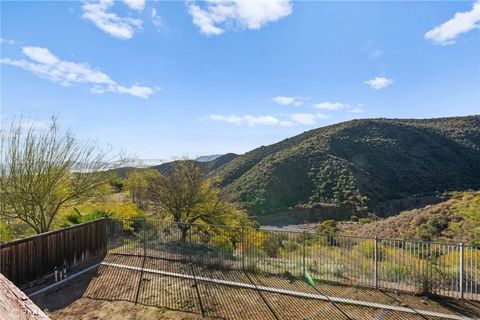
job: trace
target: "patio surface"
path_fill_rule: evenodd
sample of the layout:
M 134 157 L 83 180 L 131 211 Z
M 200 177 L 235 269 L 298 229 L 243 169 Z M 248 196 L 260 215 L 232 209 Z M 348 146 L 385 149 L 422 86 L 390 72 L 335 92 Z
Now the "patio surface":
M 463 300 L 445 298 L 423 297 L 397 292 L 388 292 L 379 290 L 327 283 L 307 283 L 303 279 L 280 275 L 270 275 L 209 268 L 193 264 L 149 257 L 108 254 L 100 266 L 80 276 L 41 294 L 35 295 L 32 300 L 43 309 L 48 309 L 51 319 L 101 319 L 105 317 L 119 319 L 198 319 L 202 318 L 225 319 L 380 319 L 476 319 L 480 316 L 480 303 Z M 371 305 L 383 305 L 387 307 L 372 307 Z

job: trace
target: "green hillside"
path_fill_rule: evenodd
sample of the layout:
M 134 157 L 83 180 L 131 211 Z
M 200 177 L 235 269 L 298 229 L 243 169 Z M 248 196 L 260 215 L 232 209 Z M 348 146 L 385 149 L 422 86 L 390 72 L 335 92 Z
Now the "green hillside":
M 417 239 L 427 241 L 453 241 L 469 243 L 480 245 L 480 191 L 469 191 L 451 194 L 448 199 L 437 204 L 426 206 L 421 208 L 403 212 L 398 215 L 367 223 L 353 222 L 343 222 L 338 225 L 342 234 L 369 237 L 374 237 L 402 239 Z
M 421 120 L 399 119 L 367 119 L 350 121 L 309 131 L 269 146 L 263 146 L 232 159 L 213 173 L 219 176 L 226 192 L 235 200 L 241 203 L 255 215 L 266 215 L 294 208 L 312 208 L 333 207 L 346 208 L 353 212 L 373 212 L 384 203 L 394 199 L 401 199 L 417 195 L 429 195 L 437 192 L 472 189 L 480 189 L 480 116 L 459 117 Z

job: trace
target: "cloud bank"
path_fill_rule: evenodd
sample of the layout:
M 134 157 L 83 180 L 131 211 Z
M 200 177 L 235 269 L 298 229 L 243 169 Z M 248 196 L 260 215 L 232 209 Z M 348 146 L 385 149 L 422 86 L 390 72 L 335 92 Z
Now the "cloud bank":
M 308 126 L 316 124 L 318 120 L 327 119 L 330 117 L 320 113 L 313 114 L 307 113 L 297 113 L 289 115 L 286 119 L 280 119 L 277 117 L 269 115 L 262 116 L 242 115 L 231 115 L 227 116 L 219 115 L 209 115 L 207 118 L 214 121 L 223 122 L 229 123 L 237 125 L 246 125 L 251 127 L 260 126 L 273 126 L 290 127 L 298 125 L 306 125 Z
M 121 17 L 116 14 L 109 11 L 114 4 L 114 0 L 101 0 L 98 2 L 85 2 L 82 6 L 83 13 L 82 17 L 91 22 L 101 30 L 113 37 L 124 40 L 132 38 L 137 30 L 140 30 L 142 26 L 142 20 L 129 17 Z M 145 6 L 145 1 L 131 0 L 124 0 L 125 4 L 131 9 L 138 11 L 142 11 Z
M 192 23 L 199 28 L 200 32 L 206 35 L 219 35 L 230 29 L 259 29 L 267 24 L 284 18 L 292 13 L 292 4 L 290 0 L 258 0 L 254 1 L 234 0 L 208 0 L 201 6 L 196 2 L 191 2 L 187 3 L 188 12 L 192 17 Z
M 91 85 L 90 91 L 98 94 L 106 92 L 111 92 L 123 94 L 128 94 L 142 98 L 147 98 L 156 91 L 148 86 L 133 85 L 129 87 L 121 86 L 102 71 L 92 68 L 88 64 L 62 60 L 53 54 L 46 48 L 29 46 L 22 48 L 22 52 L 29 59 L 16 59 L 4 58 L 0 59 L 0 63 L 15 66 L 31 72 L 42 78 L 46 79 L 64 86 L 68 86 L 82 83 Z
M 272 101 L 278 104 L 287 106 L 290 105 L 297 106 L 301 106 L 303 103 L 303 98 L 301 97 L 281 96 L 277 96 L 272 98 Z
M 471 30 L 480 28 L 480 0 L 473 4 L 472 10 L 465 12 L 459 12 L 454 15 L 454 17 L 442 24 L 429 31 L 425 35 L 425 39 L 429 40 L 435 44 L 442 45 L 447 45 L 454 44 L 457 37 L 462 34 L 470 31 Z

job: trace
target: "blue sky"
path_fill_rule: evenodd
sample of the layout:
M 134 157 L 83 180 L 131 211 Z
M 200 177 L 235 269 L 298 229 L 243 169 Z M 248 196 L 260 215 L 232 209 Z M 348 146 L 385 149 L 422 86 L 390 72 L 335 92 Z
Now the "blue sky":
M 423 118 L 480 114 L 480 2 L 293 2 L 276 0 L 255 2 L 229 1 L 220 4 L 215 2 L 174 2 L 130 0 L 122 2 L 1 2 L 1 110 L 3 126 L 19 115 L 32 119 L 40 126 L 52 115 L 57 116 L 62 126 L 69 127 L 81 138 L 91 138 L 145 159 L 190 156 L 231 152 L 241 153 L 314 128 L 355 118 L 391 117 L 406 118 Z

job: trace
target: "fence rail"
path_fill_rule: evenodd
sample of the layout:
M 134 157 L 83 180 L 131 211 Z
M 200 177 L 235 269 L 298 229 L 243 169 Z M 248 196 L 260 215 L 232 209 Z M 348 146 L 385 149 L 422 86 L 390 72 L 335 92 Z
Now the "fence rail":
M 41 278 L 53 272 L 54 267 L 59 267 L 65 264 L 68 268 L 84 262 L 94 258 L 100 256 L 106 252 L 106 230 L 107 224 L 105 219 L 101 219 L 95 221 L 89 222 L 58 230 L 0 245 L 0 272 L 18 286 Z
M 241 270 L 296 277 L 305 277 L 313 281 L 326 281 L 350 285 L 406 291 L 421 294 L 431 294 L 476 300 L 480 300 L 480 267 L 479 263 L 480 251 L 478 247 L 461 244 L 453 244 L 330 235 L 324 235 L 311 232 L 300 232 L 276 230 L 262 230 L 252 228 L 178 223 L 153 220 L 108 220 L 108 251 L 114 253 L 153 257 L 170 260 L 190 262 L 211 267 L 236 270 Z

